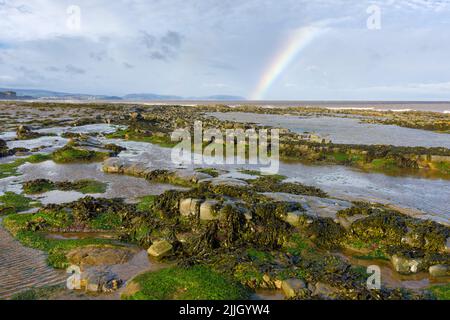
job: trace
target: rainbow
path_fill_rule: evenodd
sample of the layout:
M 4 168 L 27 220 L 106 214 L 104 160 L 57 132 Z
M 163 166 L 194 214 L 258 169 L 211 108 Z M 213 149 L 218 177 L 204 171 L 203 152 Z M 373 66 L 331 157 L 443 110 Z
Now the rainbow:
M 308 26 L 310 27 L 303 27 L 296 30 L 289 35 L 281 49 L 274 57 L 271 62 L 265 70 L 256 87 L 250 96 L 250 100 L 262 100 L 266 92 L 295 58 L 311 41 L 324 32 L 323 28 Z

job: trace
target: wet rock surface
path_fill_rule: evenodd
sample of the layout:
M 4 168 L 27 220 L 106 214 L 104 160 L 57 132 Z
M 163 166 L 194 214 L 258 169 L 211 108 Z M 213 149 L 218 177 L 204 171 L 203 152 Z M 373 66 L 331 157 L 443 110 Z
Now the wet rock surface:
M 85 268 L 92 266 L 99 266 L 112 265 L 123 264 L 129 261 L 137 251 L 129 248 L 113 247 L 107 247 L 89 246 L 75 249 L 71 251 L 67 254 L 67 258 L 70 263 Z

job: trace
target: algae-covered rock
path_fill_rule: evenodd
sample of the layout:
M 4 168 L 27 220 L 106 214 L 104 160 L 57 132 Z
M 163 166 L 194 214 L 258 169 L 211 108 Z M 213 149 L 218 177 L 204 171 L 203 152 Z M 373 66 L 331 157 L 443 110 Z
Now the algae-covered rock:
M 172 252 L 173 248 L 172 244 L 169 242 L 165 240 L 161 240 L 153 243 L 151 246 L 147 251 L 150 256 L 160 259 L 168 255 Z
M 5 157 L 9 155 L 9 153 L 6 141 L 5 141 L 1 139 L 0 140 L 0 157 Z
M 40 134 L 32 131 L 31 127 L 25 126 L 26 125 L 21 125 L 17 128 L 16 133 L 18 141 L 19 140 L 25 140 L 34 139 L 41 136 Z

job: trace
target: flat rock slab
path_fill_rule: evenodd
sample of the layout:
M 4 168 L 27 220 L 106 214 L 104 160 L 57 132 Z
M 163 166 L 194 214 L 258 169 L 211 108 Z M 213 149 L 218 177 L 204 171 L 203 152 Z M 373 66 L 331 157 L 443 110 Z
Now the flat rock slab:
M 285 193 L 262 193 L 265 195 L 273 199 L 278 201 L 295 202 L 300 203 L 306 211 L 308 215 L 325 218 L 329 218 L 336 219 L 336 215 L 339 211 L 350 208 L 352 207 L 352 203 L 348 201 L 326 198 L 315 197 L 313 196 L 297 195 Z
M 87 246 L 71 250 L 67 255 L 68 261 L 72 264 L 77 265 L 81 267 L 93 266 L 110 265 L 114 265 L 123 264 L 129 261 L 138 251 L 134 248 L 123 247 L 103 246 Z

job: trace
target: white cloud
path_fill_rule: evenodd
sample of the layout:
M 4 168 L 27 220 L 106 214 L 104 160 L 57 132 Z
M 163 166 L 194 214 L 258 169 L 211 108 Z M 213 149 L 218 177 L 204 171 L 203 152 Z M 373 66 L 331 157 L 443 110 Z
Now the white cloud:
M 347 92 L 349 98 L 355 92 L 374 93 L 376 87 L 385 86 L 395 90 L 406 98 L 416 92 L 438 91 L 450 97 L 450 90 L 444 93 L 450 75 L 448 35 L 450 31 L 448 20 L 448 1 L 415 0 L 375 1 L 383 6 L 382 29 L 372 33 L 366 29 L 367 7 L 373 0 L 278 0 L 221 0 L 199 1 L 171 0 L 156 1 L 140 0 L 0 0 L 0 70 L 0 82 L 22 87 L 30 85 L 55 90 L 112 94 L 122 94 L 134 92 L 152 92 L 191 96 L 199 96 L 225 93 L 246 96 L 255 87 L 267 62 L 273 55 L 286 32 L 322 21 L 330 21 L 330 31 L 300 54 L 271 88 L 268 97 L 275 99 L 301 99 L 306 95 L 324 99 L 333 99 L 337 92 Z M 67 29 L 67 7 L 75 3 L 81 7 L 81 31 Z M 397 83 L 425 84 L 414 87 L 396 86 Z M 148 41 L 143 41 L 144 34 Z

